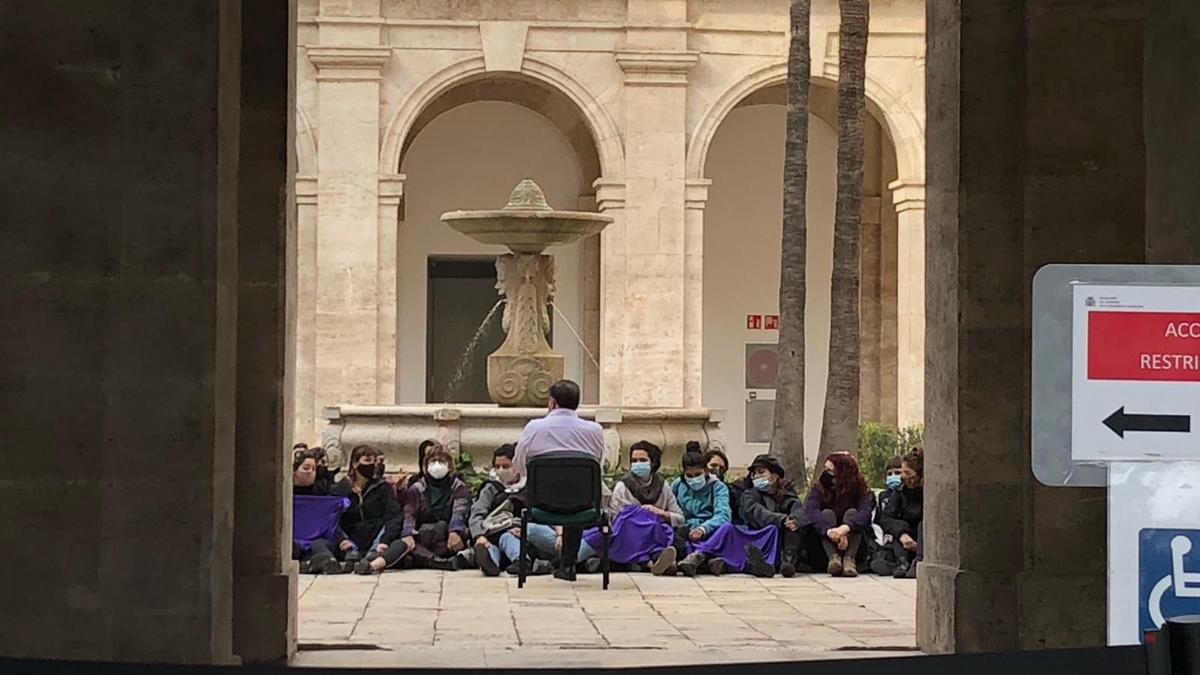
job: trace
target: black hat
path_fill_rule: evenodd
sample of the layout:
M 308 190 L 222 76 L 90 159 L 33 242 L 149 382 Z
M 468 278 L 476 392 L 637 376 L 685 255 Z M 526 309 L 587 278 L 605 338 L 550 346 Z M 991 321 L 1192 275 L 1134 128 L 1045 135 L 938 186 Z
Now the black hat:
M 784 468 L 776 458 L 768 454 L 761 454 L 756 456 L 750 465 L 751 473 L 755 469 L 761 467 L 766 469 L 781 478 L 785 476 Z

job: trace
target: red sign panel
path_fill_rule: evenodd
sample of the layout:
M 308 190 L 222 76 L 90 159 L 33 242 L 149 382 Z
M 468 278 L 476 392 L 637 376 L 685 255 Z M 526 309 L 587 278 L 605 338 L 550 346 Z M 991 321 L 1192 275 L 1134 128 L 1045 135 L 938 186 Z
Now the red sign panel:
M 762 328 L 763 315 L 751 314 L 747 316 L 747 329 L 752 330 L 758 330 Z
M 779 330 L 779 315 L 765 315 L 765 319 L 764 326 L 766 330 Z
M 1093 311 L 1088 314 L 1088 351 L 1087 358 L 1088 380 L 1158 381 L 1200 382 L 1200 313 Z

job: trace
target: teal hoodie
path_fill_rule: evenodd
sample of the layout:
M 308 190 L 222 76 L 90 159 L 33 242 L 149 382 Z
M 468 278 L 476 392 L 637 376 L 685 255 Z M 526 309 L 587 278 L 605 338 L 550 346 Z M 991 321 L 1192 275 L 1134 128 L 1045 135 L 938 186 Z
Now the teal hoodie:
M 706 537 L 711 535 L 722 525 L 731 522 L 731 512 L 728 488 L 722 480 L 710 475 L 707 483 L 701 490 L 691 490 L 681 476 L 672 486 L 673 491 L 680 506 L 684 513 L 686 526 L 689 530 L 700 528 L 704 530 Z

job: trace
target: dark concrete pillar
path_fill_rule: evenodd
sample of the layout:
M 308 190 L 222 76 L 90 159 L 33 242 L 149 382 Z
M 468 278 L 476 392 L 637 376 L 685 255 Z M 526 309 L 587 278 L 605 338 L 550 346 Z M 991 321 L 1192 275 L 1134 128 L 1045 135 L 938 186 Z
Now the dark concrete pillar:
M 282 350 L 279 249 L 285 168 L 280 166 L 280 122 L 288 110 L 278 82 L 288 74 L 277 65 L 252 70 L 246 82 L 267 88 L 241 119 L 239 0 L 180 0 L 167 3 L 80 2 L 26 3 L 0 20 L 0 60 L 7 96 L 0 131 L 0 175 L 8 197 L 0 201 L 0 247 L 7 255 L 0 277 L 1 435 L 7 447 L 0 483 L 0 538 L 6 542 L 6 575 L 0 591 L 0 655 L 73 659 L 223 663 L 236 661 L 234 582 L 271 568 L 266 577 L 282 575 L 281 534 L 284 528 L 279 428 L 286 413 L 279 400 Z M 241 497 L 250 489 L 236 472 L 244 472 L 268 498 L 262 511 L 243 521 Z M 266 538 L 253 566 L 234 556 L 235 539 L 251 532 Z M 270 23 L 253 25 L 275 49 L 286 49 L 287 20 L 276 23 L 277 7 Z M 248 443 L 260 443 L 264 466 L 246 469 Z M 261 596 L 280 605 L 279 583 Z M 243 122 L 261 136 L 241 142 Z
M 1141 5 L 1114 0 L 997 2 L 932 0 L 928 3 L 927 238 L 927 467 L 926 556 L 918 586 L 918 645 L 929 652 L 1024 649 L 1104 644 L 1105 636 L 1105 499 L 1102 489 L 1045 488 L 1035 483 L 1029 464 L 1030 292 L 1033 272 L 1049 262 L 1141 262 L 1143 258 L 1143 161 L 1137 114 L 1141 97 Z
M 291 477 L 292 385 L 285 384 L 286 364 L 294 363 L 295 335 L 287 332 L 296 322 L 287 320 L 288 308 L 294 306 L 295 198 L 289 191 L 296 170 L 288 162 L 293 140 L 295 29 L 294 0 L 258 0 L 242 4 L 241 60 L 241 103 L 238 180 L 238 320 L 237 403 L 234 544 L 234 651 L 245 662 L 284 662 L 294 653 L 296 629 L 296 574 L 291 557 Z

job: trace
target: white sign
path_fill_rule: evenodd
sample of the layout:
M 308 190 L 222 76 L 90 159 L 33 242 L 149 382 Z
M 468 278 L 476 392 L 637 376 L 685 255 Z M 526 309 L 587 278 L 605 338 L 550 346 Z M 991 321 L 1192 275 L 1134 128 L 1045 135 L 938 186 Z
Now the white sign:
M 1075 284 L 1073 292 L 1072 433 L 1072 459 L 1076 461 L 1141 461 L 1167 459 L 1200 460 L 1200 286 Z
M 1175 462 L 1113 463 L 1109 465 L 1109 545 L 1108 596 L 1110 645 L 1129 645 L 1144 642 L 1145 631 L 1160 628 L 1165 620 L 1175 617 L 1200 614 L 1200 462 Z

